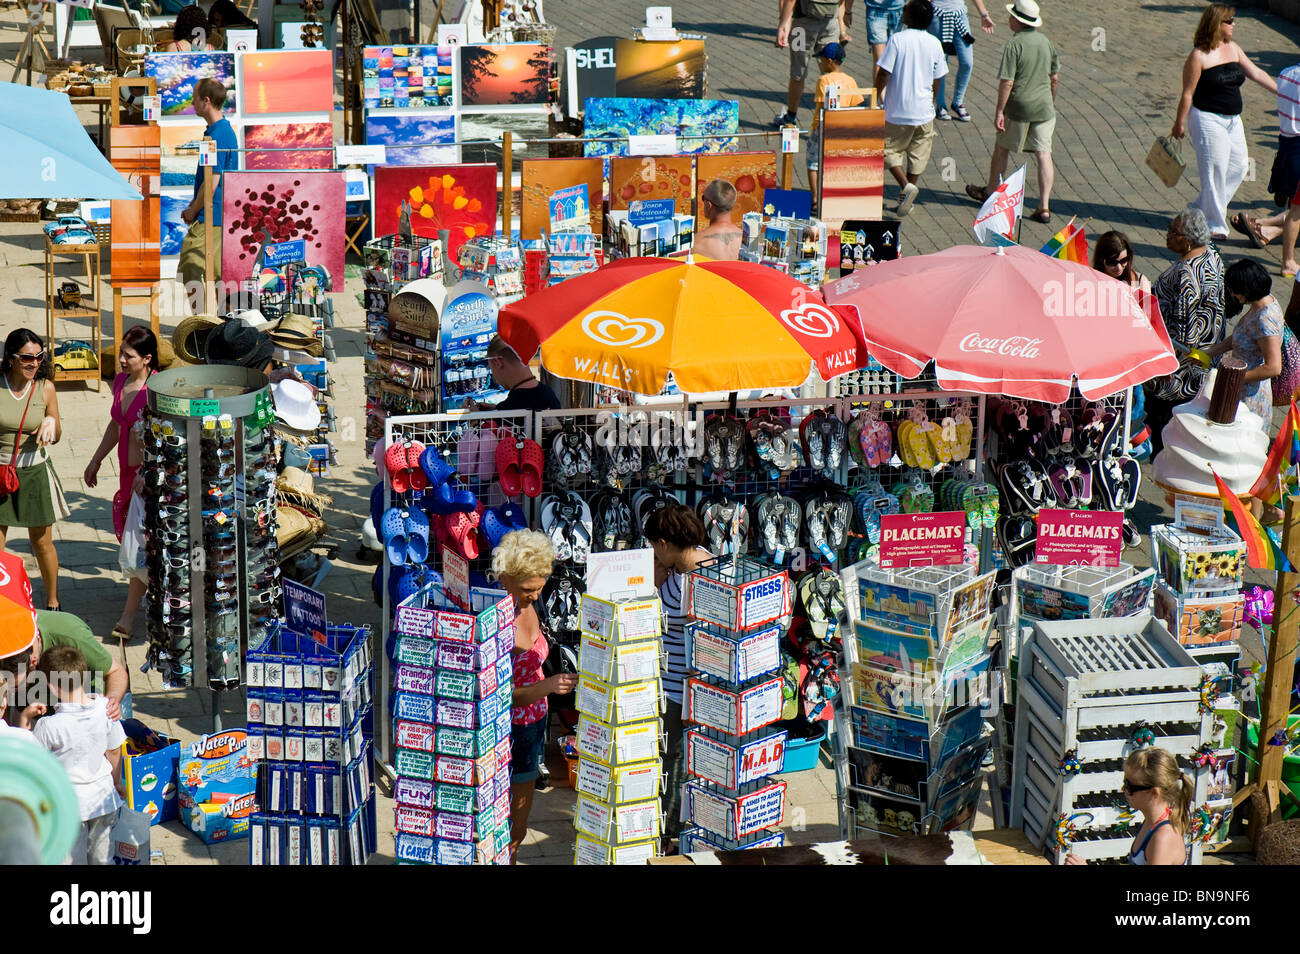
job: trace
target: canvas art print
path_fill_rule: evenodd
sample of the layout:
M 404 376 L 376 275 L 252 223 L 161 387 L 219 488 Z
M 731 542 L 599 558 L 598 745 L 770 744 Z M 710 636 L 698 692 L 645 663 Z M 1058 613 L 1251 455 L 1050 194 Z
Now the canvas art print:
M 110 244 L 112 260 L 111 283 L 114 288 L 149 287 L 161 278 L 159 243 L 160 202 L 158 193 L 161 163 L 159 126 L 153 125 L 130 125 L 110 127 L 110 160 L 115 170 L 144 196 L 144 200 L 112 200 Z
M 669 43 L 620 38 L 615 42 L 615 95 L 626 98 L 671 99 L 703 99 L 706 93 L 706 64 L 705 43 L 703 39 L 689 40 L 683 39 Z
M 366 143 L 400 147 L 387 152 L 387 165 L 424 165 L 459 162 L 460 155 L 456 142 L 456 117 L 450 111 L 418 113 L 414 112 L 391 115 L 366 114 Z
M 160 253 L 164 256 L 178 256 L 185 236 L 189 227 L 181 217 L 181 213 L 189 204 L 192 199 L 191 195 L 173 195 L 163 194 L 160 198 Z M 214 247 L 218 244 L 214 236 Z
M 660 199 L 673 199 L 675 212 L 689 215 L 692 210 L 693 167 L 694 159 L 689 156 L 651 156 L 625 157 L 610 158 L 610 188 L 611 210 L 626 210 L 632 201 Z
M 732 100 L 671 100 L 610 98 L 587 100 L 585 108 L 584 131 L 586 137 L 625 137 L 632 134 L 642 135 L 667 134 L 679 136 L 678 148 L 681 153 L 727 152 L 736 150 L 739 124 L 739 102 Z M 584 144 L 587 156 L 626 155 L 628 143 L 613 138 Z
M 363 98 L 365 108 L 418 108 L 456 105 L 456 88 L 454 79 L 455 47 L 447 45 L 401 46 L 367 47 L 363 49 L 362 72 Z
M 550 134 L 549 113 L 541 108 L 534 110 L 470 114 L 462 113 L 460 119 L 461 158 L 464 162 L 501 164 L 503 157 L 501 143 L 502 132 L 509 131 L 514 139 L 512 150 L 512 172 L 520 172 L 523 160 L 548 156 L 548 145 L 528 141 L 548 138 Z M 477 143 L 473 140 L 487 140 Z
M 437 238 L 440 228 L 449 231 L 447 253 L 454 259 L 462 245 L 470 238 L 491 236 L 495 230 L 498 203 L 497 166 L 489 164 L 461 164 L 457 165 L 406 167 L 378 167 L 375 172 L 374 230 L 378 236 L 397 233 L 402 201 L 410 202 L 412 231 L 416 235 Z
M 249 170 L 260 169 L 328 169 L 333 167 L 333 126 L 328 122 L 313 123 L 263 124 L 246 124 L 244 128 L 244 168 Z M 257 148 L 269 151 L 257 152 Z
M 777 163 L 775 154 L 771 152 L 742 152 L 700 155 L 696 161 L 697 194 L 702 193 L 709 183 L 716 179 L 723 179 L 736 188 L 736 203 L 732 210 L 731 218 L 734 223 L 739 223 L 745 212 L 762 212 L 765 190 L 777 186 Z
M 331 112 L 333 107 L 333 67 L 331 50 L 259 50 L 242 55 L 240 67 L 242 72 L 241 107 L 244 115 L 255 114 L 310 112 Z
M 226 281 L 241 281 L 251 278 L 254 263 L 266 229 L 271 241 L 280 242 L 305 238 L 308 264 L 325 266 L 332 279 L 331 291 L 342 292 L 345 243 L 345 190 L 343 173 L 335 171 L 232 172 L 223 176 L 222 278 Z
M 602 234 L 603 220 L 601 196 L 603 187 L 603 162 L 598 159 L 559 158 L 527 160 L 522 165 L 522 202 L 521 237 L 525 239 L 537 238 L 544 232 L 550 232 L 548 201 L 553 194 L 568 186 L 586 184 L 589 201 L 591 230 L 597 235 Z
M 837 232 L 846 219 L 881 220 L 883 215 L 884 161 L 884 114 L 882 110 L 865 108 L 826 110 L 823 115 L 820 216 L 829 231 Z
M 546 105 L 550 102 L 552 53 L 549 47 L 538 44 L 497 44 L 460 47 L 461 103 L 466 108 L 497 106 Z
M 223 115 L 232 115 L 237 111 L 235 85 L 234 54 L 219 52 L 182 52 L 152 54 L 146 55 L 144 76 L 156 79 L 162 115 L 171 116 L 195 115 L 193 107 L 193 90 L 196 83 L 202 78 L 214 78 L 220 81 L 227 90 L 227 97 L 223 107 Z
M 172 123 L 158 126 L 161 137 L 162 160 L 161 167 L 161 184 L 163 188 L 192 187 L 198 168 L 198 141 L 203 137 L 205 126 L 201 121 L 190 123 Z

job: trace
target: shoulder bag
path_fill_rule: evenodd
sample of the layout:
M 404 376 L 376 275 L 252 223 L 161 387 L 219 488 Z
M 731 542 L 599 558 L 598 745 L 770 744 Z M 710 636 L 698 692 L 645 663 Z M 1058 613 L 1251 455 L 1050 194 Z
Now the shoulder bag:
M 37 381 L 33 380 L 29 386 L 30 390 L 15 440 L 13 454 L 10 462 L 0 467 L 0 497 L 4 497 L 14 494 L 19 488 L 19 480 L 15 464 L 21 443 L 27 414 Z

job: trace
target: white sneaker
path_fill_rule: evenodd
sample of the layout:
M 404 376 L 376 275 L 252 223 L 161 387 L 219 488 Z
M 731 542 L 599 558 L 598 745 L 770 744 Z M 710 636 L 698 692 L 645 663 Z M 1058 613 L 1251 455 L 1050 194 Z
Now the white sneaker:
M 913 183 L 909 183 L 901 189 L 899 201 L 894 213 L 901 217 L 908 215 L 912 208 L 919 193 L 919 187 Z

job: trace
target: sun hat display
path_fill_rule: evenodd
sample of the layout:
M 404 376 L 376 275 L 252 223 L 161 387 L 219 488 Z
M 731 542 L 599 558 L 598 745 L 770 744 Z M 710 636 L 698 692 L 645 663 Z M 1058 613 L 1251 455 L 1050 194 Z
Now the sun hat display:
M 321 412 L 311 388 L 304 383 L 290 379 L 272 383 L 271 388 L 276 417 L 290 428 L 302 431 L 313 431 L 320 426 Z
M 283 316 L 277 324 L 267 328 L 266 332 L 276 347 L 301 351 L 318 358 L 323 352 L 323 343 L 315 331 L 311 317 L 294 313 L 290 313 Z
M 211 330 L 221 324 L 221 320 L 213 315 L 197 315 L 185 318 L 179 324 L 173 334 L 172 343 L 175 354 L 182 360 L 192 364 L 204 363 L 207 337 Z
M 204 358 L 207 364 L 230 365 L 260 370 L 272 359 L 273 344 L 266 334 L 237 319 L 233 319 L 218 325 L 209 331 L 204 346 Z

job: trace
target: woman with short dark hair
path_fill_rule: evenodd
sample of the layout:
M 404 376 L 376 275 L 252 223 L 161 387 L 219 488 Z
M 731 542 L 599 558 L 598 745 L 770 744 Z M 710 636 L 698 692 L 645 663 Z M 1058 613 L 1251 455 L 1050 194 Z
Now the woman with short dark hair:
M 1269 430 L 1273 405 L 1272 382 L 1282 371 L 1281 345 L 1284 326 L 1283 316 L 1276 300 L 1271 294 L 1271 278 L 1262 265 L 1252 259 L 1244 259 L 1233 263 L 1226 271 L 1225 284 L 1233 315 L 1244 305 L 1249 310 L 1237 323 L 1230 337 L 1206 351 L 1213 359 L 1231 351 L 1246 362 L 1247 368 L 1241 401 L 1263 419 L 1265 430 Z

